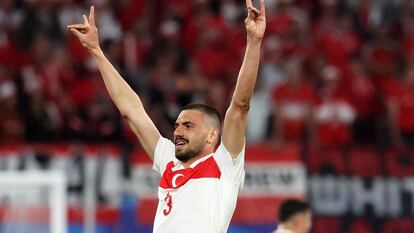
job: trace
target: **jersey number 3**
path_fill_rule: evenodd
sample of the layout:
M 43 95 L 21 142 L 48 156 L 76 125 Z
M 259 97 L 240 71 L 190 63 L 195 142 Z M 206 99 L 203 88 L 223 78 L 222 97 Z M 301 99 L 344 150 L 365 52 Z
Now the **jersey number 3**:
M 163 214 L 166 216 L 170 214 L 172 207 L 173 203 L 172 202 L 172 197 L 168 192 L 165 198 L 164 197 L 164 202 L 166 202 L 167 206 L 167 208 L 163 210 Z

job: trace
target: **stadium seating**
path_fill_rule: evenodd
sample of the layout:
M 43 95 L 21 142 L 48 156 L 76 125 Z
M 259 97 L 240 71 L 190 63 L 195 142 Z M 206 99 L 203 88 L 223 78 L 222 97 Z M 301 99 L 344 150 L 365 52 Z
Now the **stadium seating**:
M 341 150 L 337 148 L 315 148 L 310 150 L 306 157 L 307 162 L 307 166 L 309 173 L 314 174 L 327 174 L 340 175 L 344 175 L 346 171 L 346 168 L 344 159 L 343 154 Z
M 355 176 L 366 178 L 372 178 L 383 174 L 382 170 L 381 165 L 380 155 L 376 151 L 371 148 L 360 148 L 356 147 L 351 149 L 347 155 L 349 164 L 349 167 L 348 167 L 350 175 Z
M 342 222 L 340 218 L 323 216 L 319 216 L 321 217 L 315 217 L 314 219 L 313 228 L 313 232 L 316 233 L 327 233 L 340 232 L 342 226 Z
M 386 166 L 386 171 L 389 176 L 400 177 L 402 177 L 409 176 L 414 174 L 414 151 L 412 150 L 399 150 L 391 149 L 393 150 L 389 150 L 386 154 L 386 158 L 385 162 Z
M 383 229 L 381 233 L 413 233 L 414 231 L 414 223 L 413 219 L 406 218 L 404 219 L 393 219 L 388 221 L 384 224 Z
M 365 219 L 357 219 L 353 221 L 349 228 L 348 232 L 351 233 L 374 233 L 373 227 L 372 224 Z

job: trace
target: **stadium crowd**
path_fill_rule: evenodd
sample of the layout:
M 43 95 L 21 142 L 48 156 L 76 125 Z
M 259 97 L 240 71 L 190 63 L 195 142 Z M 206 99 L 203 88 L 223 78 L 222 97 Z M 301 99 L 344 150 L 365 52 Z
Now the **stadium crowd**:
M 270 142 L 275 145 L 295 142 L 323 146 L 345 146 L 351 144 L 391 145 L 403 147 L 414 143 L 414 1 L 394 0 L 275 0 L 267 2 L 267 32 L 263 47 L 260 76 L 251 105 L 247 138 L 249 143 Z M 164 136 L 172 136 L 173 120 L 182 106 L 194 101 L 200 101 L 213 105 L 224 115 L 244 52 L 245 36 L 243 21 L 245 17 L 244 0 L 95 0 L 95 5 L 101 44 L 107 56 L 142 99 L 150 116 Z M 81 15 L 86 13 L 91 1 L 69 0 L 0 0 L 0 142 L 6 143 L 23 141 L 80 140 L 84 142 L 108 141 L 135 142 L 133 134 L 122 120 L 107 94 L 96 65 L 77 39 L 67 31 L 66 25 L 82 21 Z

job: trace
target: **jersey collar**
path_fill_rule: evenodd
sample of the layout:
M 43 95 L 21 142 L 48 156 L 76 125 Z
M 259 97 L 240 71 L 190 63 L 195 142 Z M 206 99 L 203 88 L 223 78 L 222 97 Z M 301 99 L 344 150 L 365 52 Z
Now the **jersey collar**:
M 194 168 L 195 166 L 211 157 L 213 154 L 208 154 L 210 155 L 207 155 L 203 157 L 202 157 L 194 162 L 190 165 L 190 168 Z
M 200 163 L 206 160 L 212 156 L 213 156 L 214 153 L 211 153 L 211 154 L 204 156 L 200 158 L 191 164 L 189 168 L 193 168 Z M 186 168 L 183 166 L 183 162 L 182 162 L 178 160 L 178 162 L 172 169 L 172 171 L 176 171 L 178 170 Z

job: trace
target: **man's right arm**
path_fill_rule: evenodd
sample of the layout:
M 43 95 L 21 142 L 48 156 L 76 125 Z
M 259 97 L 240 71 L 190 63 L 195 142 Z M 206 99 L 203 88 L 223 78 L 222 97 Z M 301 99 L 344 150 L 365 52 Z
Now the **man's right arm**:
M 112 99 L 123 117 L 127 119 L 131 128 L 139 140 L 149 157 L 153 160 L 156 146 L 161 135 L 145 111 L 142 103 L 139 97 L 119 74 L 103 53 L 99 45 L 98 32 L 95 24 L 94 13 L 94 8 L 91 7 L 89 18 L 89 21 L 84 15 L 84 24 L 79 24 L 69 25 L 68 28 L 81 42 L 83 46 L 87 49 L 97 63 L 107 89 Z
M 123 117 L 128 120 L 129 125 L 139 140 L 144 149 L 151 159 L 152 161 L 154 157 L 155 148 L 160 136 L 160 134 L 154 124 L 145 111 L 142 103 L 139 97 L 119 74 L 100 49 L 90 52 L 97 63 L 107 89 L 112 99 Z

